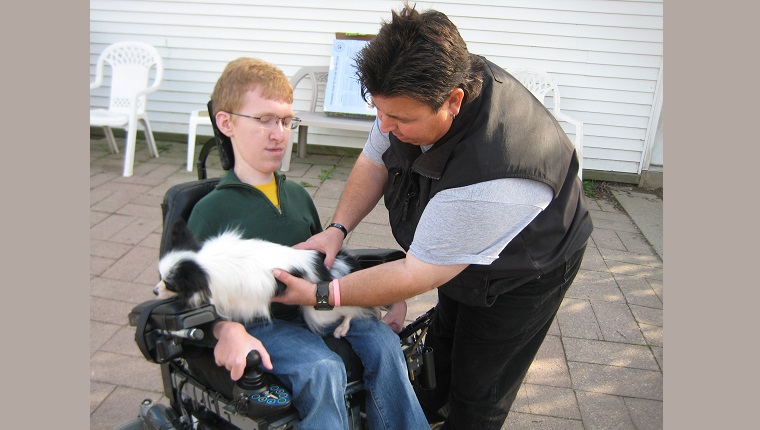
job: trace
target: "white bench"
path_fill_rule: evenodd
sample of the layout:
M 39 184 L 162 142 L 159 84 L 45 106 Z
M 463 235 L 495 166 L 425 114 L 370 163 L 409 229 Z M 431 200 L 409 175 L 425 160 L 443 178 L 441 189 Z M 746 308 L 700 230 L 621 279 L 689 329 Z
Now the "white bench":
M 305 158 L 308 133 L 308 127 L 311 126 L 369 133 L 374 123 L 374 118 L 350 118 L 329 116 L 323 112 L 324 92 L 327 80 L 328 66 L 318 66 L 314 67 L 303 67 L 290 79 L 291 84 L 294 90 L 305 77 L 311 82 L 311 96 L 309 102 L 309 111 L 295 111 L 295 116 L 299 117 L 302 121 L 298 128 L 297 153 L 299 158 Z M 189 122 L 188 138 L 187 171 L 193 171 L 196 135 L 198 126 L 203 125 L 211 126 L 210 118 L 207 109 L 191 111 Z M 285 172 L 289 170 L 290 161 L 292 154 L 292 145 L 289 145 L 282 163 L 281 170 Z
M 324 97 L 329 67 L 325 66 L 302 67 L 291 79 L 291 85 L 295 89 L 304 78 L 308 78 L 311 84 L 311 97 L 308 111 L 298 111 L 294 114 L 302 120 L 298 132 L 298 147 L 297 154 L 299 158 L 305 158 L 308 133 L 308 127 L 312 126 L 363 132 L 369 134 L 374 123 L 374 118 L 356 118 L 329 116 L 323 111 Z

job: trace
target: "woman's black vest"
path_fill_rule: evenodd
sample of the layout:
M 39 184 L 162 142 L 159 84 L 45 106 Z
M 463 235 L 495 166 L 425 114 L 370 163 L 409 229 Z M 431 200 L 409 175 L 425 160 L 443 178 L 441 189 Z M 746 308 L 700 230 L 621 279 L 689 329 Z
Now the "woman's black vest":
M 421 215 L 427 204 L 439 191 L 502 178 L 527 178 L 548 184 L 554 190 L 554 199 L 500 254 L 498 259 L 489 265 L 471 265 L 456 277 L 439 288 L 443 293 L 465 304 L 484 306 L 492 304 L 495 297 L 557 267 L 585 245 L 593 227 L 585 203 L 581 181 L 577 176 L 579 165 L 573 145 L 549 111 L 511 75 L 487 60 L 479 58 L 486 63 L 482 93 L 463 107 L 448 132 L 424 154 L 418 146 L 402 142 L 390 133 L 390 147 L 382 156 L 389 175 L 384 194 L 393 233 L 399 245 L 408 250 Z M 450 220 L 439 220 L 444 229 L 458 228 L 478 229 L 478 213 L 472 213 L 469 225 L 455 226 L 446 225 Z

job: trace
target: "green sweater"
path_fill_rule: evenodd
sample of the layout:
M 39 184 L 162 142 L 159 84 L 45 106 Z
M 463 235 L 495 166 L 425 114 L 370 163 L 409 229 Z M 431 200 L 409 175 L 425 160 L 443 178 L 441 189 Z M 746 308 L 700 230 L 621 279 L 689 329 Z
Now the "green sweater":
M 258 238 L 288 246 L 303 242 L 313 235 L 323 231 L 316 208 L 310 196 L 300 184 L 287 180 L 283 174 L 275 173 L 280 208 L 275 207 L 264 193 L 250 185 L 241 182 L 231 169 L 220 181 L 215 189 L 199 201 L 192 210 L 188 223 L 188 228 L 200 242 L 231 228 L 239 229 L 245 238 Z M 273 303 L 271 308 L 274 318 L 289 319 L 298 314 L 298 307 Z

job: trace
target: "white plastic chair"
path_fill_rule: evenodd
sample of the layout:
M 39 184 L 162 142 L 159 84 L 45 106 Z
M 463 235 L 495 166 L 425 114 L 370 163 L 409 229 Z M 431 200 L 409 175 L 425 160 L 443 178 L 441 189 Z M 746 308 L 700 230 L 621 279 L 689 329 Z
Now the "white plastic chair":
M 202 125 L 211 126 L 211 122 L 208 110 L 206 109 L 199 109 L 191 112 L 189 120 L 188 137 L 188 142 L 187 165 L 186 169 L 188 172 L 192 172 L 194 167 L 195 146 L 196 142 L 197 128 Z
M 158 52 L 153 46 L 141 42 L 125 41 L 110 45 L 101 54 L 97 62 L 96 79 L 90 85 L 90 90 L 100 87 L 104 79 L 104 67 L 106 63 L 112 68 L 109 109 L 95 109 L 90 111 L 90 125 L 103 127 L 112 153 L 119 153 L 111 127 L 125 128 L 127 130 L 123 176 L 132 176 L 135 152 L 137 123 L 141 123 L 145 131 L 145 136 L 152 156 L 157 158 L 159 155 L 146 112 L 146 95 L 156 91 L 161 83 L 163 71 L 162 60 Z M 150 71 L 154 66 L 156 70 L 152 84 L 149 84 Z
M 565 121 L 575 127 L 575 138 L 574 143 L 579 161 L 579 167 L 578 176 L 582 179 L 583 155 L 583 123 L 561 112 L 560 107 L 560 96 L 558 88 L 552 77 L 546 73 L 542 71 L 531 69 L 513 69 L 508 72 L 521 82 L 541 103 L 545 104 L 545 100 L 546 96 L 549 92 L 553 92 L 553 105 L 550 110 L 557 121 Z

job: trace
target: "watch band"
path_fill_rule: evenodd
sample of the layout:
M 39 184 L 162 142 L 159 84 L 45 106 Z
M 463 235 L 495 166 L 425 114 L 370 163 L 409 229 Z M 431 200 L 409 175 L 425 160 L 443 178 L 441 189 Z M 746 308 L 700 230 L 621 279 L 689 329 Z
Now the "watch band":
M 344 235 L 344 239 L 347 237 L 348 233 L 346 227 L 341 224 L 337 223 L 330 223 L 332 224 L 328 225 L 328 228 L 333 227 L 337 228 L 342 231 Z
M 317 283 L 316 294 L 316 304 L 314 307 L 315 310 L 332 310 L 333 306 L 330 305 L 328 301 L 329 295 L 329 287 L 330 281 Z

